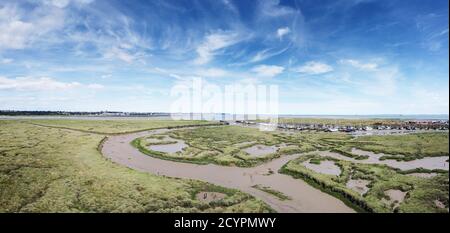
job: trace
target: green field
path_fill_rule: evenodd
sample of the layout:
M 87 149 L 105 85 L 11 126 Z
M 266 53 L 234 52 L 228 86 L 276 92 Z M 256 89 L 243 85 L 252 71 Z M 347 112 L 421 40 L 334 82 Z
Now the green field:
M 166 178 L 132 170 L 113 163 L 102 156 L 98 150 L 98 146 L 104 135 L 59 128 L 44 127 L 14 120 L 0 120 L 0 212 L 267 212 L 272 211 L 267 205 L 251 196 L 235 190 L 219 187 L 208 183 L 190 180 Z M 100 132 L 118 133 L 124 131 L 182 125 L 186 122 L 150 121 L 141 125 L 136 122 L 66 120 L 40 120 L 31 122 L 42 124 Z M 207 203 L 202 202 L 196 199 L 196 194 L 204 191 L 220 192 L 227 195 L 224 199 Z
M 387 135 L 365 136 L 361 136 L 353 138 L 349 137 L 345 138 L 331 137 L 322 136 L 318 138 L 316 145 L 321 145 L 328 150 L 340 153 L 340 154 L 357 159 L 366 159 L 368 156 L 360 156 L 352 153 L 352 148 L 359 149 L 376 153 L 385 153 L 380 159 L 391 159 L 407 161 L 428 157 L 449 156 L 449 138 L 448 133 L 440 132 L 430 133 L 426 133 L 419 133 L 399 135 Z
M 314 150 L 314 147 L 308 144 L 299 142 L 296 138 L 279 132 L 262 132 L 255 128 L 242 127 L 238 126 L 222 126 L 218 127 L 204 127 L 192 129 L 182 129 L 166 133 L 161 135 L 168 135 L 173 138 L 184 140 L 189 146 L 182 151 L 175 153 L 167 153 L 155 151 L 148 148 L 149 143 L 146 141 L 150 137 L 146 137 L 135 140 L 133 144 L 144 153 L 159 158 L 183 162 L 188 162 L 202 164 L 214 163 L 215 164 L 230 166 L 239 166 L 243 167 L 254 166 L 285 154 L 299 153 Z M 276 151 L 260 156 L 254 156 L 244 151 L 247 148 L 257 145 L 274 146 L 283 144 Z M 170 141 L 165 142 L 170 144 Z
M 395 169 L 390 168 L 384 165 L 362 164 L 339 160 L 329 157 L 323 157 L 314 154 L 310 154 L 291 161 L 281 168 L 280 172 L 305 180 L 312 185 L 341 199 L 349 205 L 360 211 L 375 212 L 439 212 L 448 213 L 449 201 L 449 177 L 448 172 L 443 172 L 432 178 L 424 178 L 407 175 Z M 340 168 L 341 174 L 337 176 L 319 173 L 305 167 L 302 163 L 309 161 L 313 164 L 320 164 L 320 162 L 325 160 L 332 161 Z M 369 182 L 367 186 L 369 188 L 368 192 L 362 195 L 358 192 L 346 186 L 349 179 L 357 179 Z M 391 198 L 384 193 L 388 190 L 399 190 L 406 193 L 405 199 L 397 204 L 388 200 Z M 444 208 L 436 206 L 436 201 L 445 206 Z
M 169 144 L 175 142 L 170 140 L 157 143 L 150 143 L 146 140 L 155 136 L 137 139 L 132 143 L 144 153 L 158 158 L 176 161 L 203 164 L 211 163 L 228 166 L 238 166 L 247 167 L 257 165 L 283 155 L 307 152 L 318 150 L 323 151 L 333 151 L 354 159 L 363 160 L 369 157 L 355 154 L 350 151 L 355 148 L 373 152 L 386 154 L 381 159 L 411 160 L 428 157 L 449 155 L 448 134 L 443 132 L 433 133 L 423 133 L 389 136 L 367 136 L 353 137 L 345 133 L 305 132 L 286 133 L 278 131 L 270 132 L 262 132 L 255 128 L 235 126 L 222 126 L 218 127 L 204 127 L 192 129 L 182 129 L 158 135 L 159 137 L 170 136 L 171 138 L 183 140 L 189 147 L 175 153 L 160 152 L 151 150 L 148 146 L 158 144 Z M 253 156 L 243 150 L 256 145 L 279 146 L 278 151 L 261 156 Z
M 212 124 L 206 121 L 132 120 L 0 120 L 0 212 L 272 212 L 266 204 L 245 193 L 198 181 L 162 177 L 129 169 L 111 162 L 103 157 L 98 150 L 99 145 L 106 135 L 160 128 Z M 416 169 L 403 172 L 383 165 L 361 164 L 315 155 L 313 151 L 334 151 L 346 156 L 362 160 L 367 158 L 350 153 L 352 148 L 386 154 L 385 158 L 408 160 L 430 156 L 448 156 L 448 133 L 427 133 L 391 136 L 369 136 L 353 137 L 343 133 L 307 132 L 264 132 L 254 128 L 235 126 L 215 126 L 180 129 L 137 139 L 132 143 L 143 152 L 155 157 L 182 162 L 205 164 L 210 163 L 229 166 L 254 166 L 284 155 L 308 152 L 312 152 L 286 164 L 279 172 L 303 179 L 312 185 L 339 198 L 357 210 L 372 212 L 448 212 L 449 179 L 448 172 L 437 170 Z M 341 170 L 340 176 L 325 175 L 306 168 L 302 163 L 306 161 L 313 165 L 319 166 L 325 160 L 333 161 Z M 183 141 L 189 146 L 176 153 L 166 153 L 149 150 L 149 145 L 174 145 L 178 139 Z M 345 185 L 351 179 L 360 179 L 368 182 L 368 192 L 362 195 Z M 226 194 L 225 198 L 208 203 L 197 199 L 196 195 L 201 192 L 218 192 Z M 259 145 L 278 148 L 273 152 L 260 156 L 251 155 L 246 149 Z M 290 200 L 288 196 L 269 187 L 253 186 L 282 200 Z M 404 201 L 392 201 L 386 193 L 389 189 L 405 193 Z M 413 176 L 410 173 L 437 174 L 429 178 Z
M 48 120 L 44 119 L 36 119 L 32 120 L 23 120 L 26 122 L 37 125 L 49 126 L 64 129 L 73 129 L 89 133 L 108 134 L 112 134 L 136 132 L 151 129 L 173 127 L 186 126 L 190 125 L 193 126 L 197 125 L 218 124 L 206 121 L 182 120 L 178 121 L 154 119 L 149 120 L 147 119 L 136 119 L 112 120 L 108 119 L 100 120 L 58 119 L 52 119 Z
M 417 134 L 410 134 L 399 136 L 395 135 L 379 136 L 370 136 L 360 137 L 354 140 L 354 147 L 377 153 L 384 153 L 394 156 L 384 156 L 385 159 L 410 160 L 426 157 L 443 156 L 449 156 L 449 137 L 448 133 L 419 133 Z M 404 155 L 402 156 L 396 156 L 394 155 Z

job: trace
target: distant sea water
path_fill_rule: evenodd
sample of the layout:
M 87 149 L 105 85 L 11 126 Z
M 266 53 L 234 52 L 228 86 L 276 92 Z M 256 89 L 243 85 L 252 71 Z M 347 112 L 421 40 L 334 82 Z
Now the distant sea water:
M 383 114 L 361 115 L 307 115 L 285 114 L 281 114 L 277 116 L 280 118 L 308 118 L 331 119 L 382 119 L 405 120 L 449 120 L 449 114 L 414 114 L 409 115 L 405 114 Z M 240 114 L 233 115 L 231 114 L 197 114 L 199 113 L 190 115 L 190 116 L 198 119 L 202 117 L 207 118 L 218 120 L 222 119 L 231 120 L 233 119 L 238 120 L 251 120 L 256 116 L 254 115 L 248 116 Z M 189 117 L 189 114 L 179 114 L 185 117 Z
M 391 114 L 365 115 L 298 115 L 282 114 L 277 116 L 280 118 L 308 118 L 331 119 L 385 119 L 408 120 L 449 120 L 449 114 L 419 114 L 413 115 Z M 144 117 L 134 116 L 74 116 L 76 115 L 68 116 L 0 116 L 0 119 L 75 119 L 94 120 L 98 119 L 105 120 L 109 119 L 114 120 L 139 119 L 170 119 L 171 116 Z M 242 114 L 233 115 L 231 114 L 213 114 L 209 113 L 203 114 L 189 114 L 179 113 L 173 115 L 183 119 L 196 119 L 217 120 L 254 120 Z

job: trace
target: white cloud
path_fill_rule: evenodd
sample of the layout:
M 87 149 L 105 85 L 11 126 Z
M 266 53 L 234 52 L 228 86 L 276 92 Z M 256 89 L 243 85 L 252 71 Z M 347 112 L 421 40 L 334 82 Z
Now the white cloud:
M 276 56 L 285 52 L 289 47 L 286 47 L 280 50 L 274 51 L 272 50 L 274 49 L 267 49 L 257 52 L 250 60 L 251 63 L 253 63 L 261 61 L 267 59 L 271 57 Z
M 282 73 L 284 71 L 284 67 L 273 65 L 260 65 L 255 67 L 251 70 L 254 72 L 259 76 L 268 77 L 273 77 L 277 75 Z
M 31 34 L 32 34 L 33 24 L 20 21 L 10 21 L 12 22 L 0 24 L 0 48 L 20 49 L 24 48 Z
M 380 69 L 373 73 L 373 75 L 368 75 L 365 80 L 360 81 L 360 89 L 364 91 L 364 93 L 376 96 L 389 96 L 395 94 L 397 89 L 397 82 L 402 76 L 402 75 L 397 67 L 390 67 L 386 68 Z
M 89 4 L 93 2 L 95 0 L 44 0 L 44 3 L 47 4 L 52 5 L 59 8 L 63 8 L 67 7 L 70 3 L 80 4 L 81 5 L 85 4 Z
M 20 11 L 15 7 L 11 5 L 4 5 L 0 10 L 0 49 L 22 49 L 28 46 L 46 34 L 61 28 L 64 24 L 65 20 L 65 15 L 64 11 L 58 8 L 42 8 L 38 7 L 37 9 L 24 12 L 25 11 Z
M 232 45 L 239 41 L 238 34 L 236 33 L 227 33 L 222 32 L 218 33 L 214 33 L 207 36 L 204 40 L 204 42 L 197 47 L 196 51 L 198 55 L 194 62 L 195 64 L 200 65 L 205 64 L 212 60 L 216 52 L 217 51 Z
M 195 73 L 199 76 L 210 77 L 223 77 L 229 74 L 226 70 L 221 69 L 217 68 L 210 68 L 208 69 L 200 70 L 197 72 Z
M 119 59 L 128 63 L 132 63 L 136 58 L 135 55 L 133 55 L 129 53 L 125 50 L 117 47 L 113 47 L 104 54 L 104 57 L 108 59 L 110 59 L 114 58 Z
M 62 8 L 66 7 L 70 2 L 70 0 L 46 0 L 48 1 L 44 1 L 46 2 L 44 3 L 51 4 L 57 7 Z
M 34 78 L 36 77 L 18 77 L 14 79 L 0 76 L 0 90 L 17 90 L 21 91 L 28 90 L 42 91 L 59 90 L 66 90 L 76 88 L 81 88 L 85 87 L 91 89 L 100 89 L 105 86 L 98 84 L 90 84 L 84 85 L 80 83 L 76 82 L 64 82 L 58 81 L 52 78 L 46 77 Z
M 10 58 L 1 58 L 0 60 L 0 64 L 9 64 L 13 62 L 14 60 Z
M 343 64 L 350 65 L 359 69 L 367 71 L 373 71 L 377 69 L 378 68 L 378 64 L 374 63 L 363 63 L 357 60 L 349 59 L 343 59 L 338 61 L 340 62 L 338 63 Z
M 261 6 L 260 12 L 264 15 L 270 17 L 281 17 L 283 16 L 295 14 L 297 12 L 296 9 L 286 6 L 284 6 L 280 5 L 280 1 L 278 0 L 263 0 L 265 1 L 261 1 Z
M 0 89 L 4 89 L 27 90 L 63 90 L 81 86 L 81 84 L 77 82 L 69 82 L 71 83 L 60 82 L 48 77 L 35 78 L 31 77 L 19 77 L 15 79 L 11 79 L 4 77 L 0 77 Z
M 289 27 L 285 27 L 281 28 L 278 28 L 277 31 L 277 37 L 281 40 L 283 37 L 284 36 L 290 33 L 290 31 Z
M 90 89 L 102 89 L 105 87 L 103 85 L 99 84 L 88 84 L 86 87 Z
M 315 61 L 310 61 L 306 63 L 305 64 L 294 69 L 294 71 L 310 75 L 314 75 L 326 73 L 333 71 L 333 68 L 327 64 Z

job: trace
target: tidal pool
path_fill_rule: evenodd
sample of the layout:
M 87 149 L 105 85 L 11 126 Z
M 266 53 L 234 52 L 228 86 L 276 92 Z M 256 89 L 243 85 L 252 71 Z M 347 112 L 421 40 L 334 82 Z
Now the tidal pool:
M 365 155 L 370 157 L 364 160 L 356 160 L 352 158 L 345 156 L 335 152 L 326 151 L 322 151 L 314 152 L 322 156 L 327 156 L 342 160 L 351 161 L 351 162 L 369 164 L 384 164 L 388 166 L 402 170 L 408 170 L 418 168 L 423 168 L 432 170 L 437 169 L 449 170 L 449 163 L 446 161 L 450 158 L 447 156 L 431 157 L 427 157 L 410 161 L 383 160 L 378 159 L 382 156 L 387 155 L 382 153 L 377 154 L 372 152 L 353 148 L 351 153 L 358 155 Z
M 311 165 L 310 160 L 309 160 L 302 163 L 305 167 L 316 172 L 324 174 L 331 175 L 339 176 L 341 172 L 341 171 L 340 167 L 336 165 L 333 161 L 325 160 L 326 161 L 321 161 L 320 164 L 312 164 Z
M 407 193 L 400 190 L 394 189 L 389 189 L 384 192 L 389 198 L 389 200 L 383 199 L 383 201 L 387 204 L 392 205 L 392 204 L 394 205 L 393 208 L 394 209 L 399 206 L 401 202 L 403 202 Z
M 172 141 L 177 143 L 165 144 L 157 145 L 153 145 L 149 146 L 150 149 L 154 151 L 162 152 L 167 153 L 173 153 L 180 152 L 185 148 L 189 146 L 182 140 L 172 138 L 168 136 L 167 136 L 162 140 L 157 140 L 156 142 Z
M 277 152 L 277 149 L 279 149 L 275 146 L 268 146 L 259 144 L 243 149 L 243 150 L 251 156 L 259 157 L 267 155 L 273 153 Z
M 370 189 L 366 186 L 371 182 L 369 180 L 357 179 L 349 179 L 347 183 L 346 184 L 347 187 L 361 194 L 362 195 L 368 192 L 369 190 Z

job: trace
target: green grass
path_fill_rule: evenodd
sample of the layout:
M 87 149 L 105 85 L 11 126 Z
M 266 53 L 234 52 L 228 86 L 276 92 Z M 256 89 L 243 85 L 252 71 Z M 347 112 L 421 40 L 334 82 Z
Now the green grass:
M 46 128 L 12 120 L 0 120 L 0 212 L 268 212 L 272 211 L 265 203 L 237 190 L 229 189 L 198 181 L 183 179 L 167 178 L 136 171 L 116 164 L 104 158 L 98 151 L 99 143 L 104 139 L 104 135 L 54 128 Z M 196 200 L 195 194 L 202 191 L 211 191 L 225 193 L 226 197 L 222 200 L 216 202 L 206 203 Z M 88 129 L 92 123 L 90 121 L 85 125 L 81 122 L 65 124 L 61 119 L 53 124 L 49 119 L 48 124 Z M 102 131 L 115 132 L 127 131 L 132 128 L 124 128 L 108 130 L 106 121 L 101 124 Z M 154 128 L 162 125 L 154 123 Z M 144 124 L 145 129 L 152 124 Z
M 270 194 L 276 197 L 280 200 L 284 201 L 285 200 L 291 200 L 291 197 L 290 197 L 279 191 L 273 189 L 269 187 L 257 185 L 254 185 L 251 187 L 259 190 Z
M 168 127 L 182 127 L 188 125 L 209 125 L 207 121 L 129 120 L 0 120 L 0 212 L 268 212 L 272 211 L 266 204 L 244 193 L 198 181 L 161 177 L 132 170 L 113 163 L 103 157 L 96 148 L 106 135 Z M 354 138 L 344 133 L 302 132 L 291 134 L 280 132 L 262 132 L 257 129 L 232 126 L 215 126 L 191 129 L 185 128 L 150 137 L 161 140 L 166 135 L 176 139 L 184 140 L 189 146 L 179 153 L 169 154 L 149 150 L 148 146 L 152 143 L 141 137 L 131 143 L 142 152 L 158 158 L 201 164 L 213 163 L 221 165 L 246 167 L 260 164 L 283 155 L 321 150 L 331 150 L 356 159 L 366 159 L 350 152 L 352 147 L 393 156 L 397 159 L 409 160 L 429 156 L 448 156 L 448 133 L 429 133 L 389 136 L 365 136 Z M 360 164 L 317 156 L 313 154 L 301 157 L 286 164 L 279 172 L 303 179 L 311 185 L 339 198 L 349 205 L 362 212 L 449 212 L 436 206 L 434 201 L 439 200 L 448 208 L 448 196 L 449 190 L 448 171 L 440 170 L 414 169 L 405 172 L 384 165 Z M 337 177 L 317 173 L 304 167 L 301 163 L 308 160 L 312 163 L 318 164 L 325 159 L 332 160 L 341 168 L 342 174 Z M 399 189 L 408 192 L 406 199 L 395 209 L 381 200 L 388 198 L 383 192 L 389 189 Z M 270 146 L 284 144 L 277 152 L 260 157 L 249 156 L 243 149 L 258 144 Z M 345 186 L 350 177 L 371 180 L 369 192 L 363 196 Z M 226 198 L 206 204 L 195 199 L 195 195 L 201 191 L 226 193 Z M 406 175 L 416 173 L 438 173 L 434 178 L 423 178 Z M 275 196 L 277 191 L 266 187 L 256 187 Z M 173 140 L 155 143 L 169 143 Z
M 301 142 L 295 138 L 280 132 L 262 132 L 255 128 L 251 128 L 236 126 L 217 126 L 213 127 L 203 127 L 192 129 L 182 129 L 166 133 L 171 137 L 182 140 L 189 146 L 180 152 L 170 154 L 151 150 L 146 142 L 145 137 L 134 140 L 131 144 L 138 148 L 141 152 L 158 158 L 176 161 L 203 164 L 213 163 L 218 165 L 248 167 L 257 165 L 278 157 L 282 155 L 306 152 L 315 150 L 315 147 Z M 263 145 L 270 146 L 279 145 L 285 142 L 285 147 L 280 147 L 276 152 L 267 154 L 263 156 L 254 156 L 244 151 L 247 148 L 256 145 Z
M 183 120 L 177 121 L 171 120 L 149 119 L 140 119 L 136 120 L 134 119 L 112 120 L 108 119 L 100 120 L 61 119 L 52 119 L 48 120 L 34 119 L 32 120 L 26 120 L 26 122 L 33 124 L 65 129 L 73 129 L 88 133 L 109 134 L 116 134 L 143 131 L 151 129 L 189 126 L 204 125 L 216 125 L 218 124 L 207 121 L 193 120 Z
M 383 159 L 412 160 L 425 157 L 444 156 L 449 156 L 449 133 L 417 133 L 415 134 L 410 134 L 398 136 L 399 135 L 373 136 L 366 136 L 357 138 L 352 142 L 352 146 L 361 149 L 378 153 L 390 154 L 381 158 Z M 397 155 L 403 155 L 401 156 L 395 156 Z
M 322 160 L 324 159 L 321 158 L 314 158 L 310 159 L 309 163 L 311 164 L 320 165 Z
M 214 163 L 219 165 L 248 167 L 258 165 L 283 155 L 308 152 L 318 150 L 322 151 L 329 150 L 357 160 L 367 159 L 368 155 L 358 155 L 351 152 L 352 148 L 356 148 L 377 153 L 386 153 L 381 159 L 412 160 L 432 156 L 449 156 L 448 133 L 424 133 L 401 135 L 365 136 L 353 137 L 345 133 L 305 132 L 298 132 L 289 134 L 278 131 L 272 132 L 262 132 L 255 128 L 235 126 L 221 126 L 219 127 L 204 127 L 192 129 L 182 129 L 167 133 L 174 138 L 183 140 L 190 146 L 181 152 L 170 154 L 153 151 L 147 148 L 145 144 L 140 145 L 140 150 L 144 153 L 164 159 L 202 164 Z M 257 157 L 246 153 L 244 149 L 258 144 L 270 146 L 283 144 L 284 142 L 285 147 L 280 147 L 277 152 Z
M 345 156 L 359 160 L 363 160 L 369 157 L 351 153 L 352 148 L 356 148 L 377 153 L 387 154 L 380 159 L 390 159 L 403 160 L 407 161 L 426 157 L 449 156 L 449 137 L 448 133 L 439 132 L 429 133 L 421 133 L 398 135 L 387 135 L 365 136 L 353 137 L 347 134 L 342 133 L 304 132 L 306 133 L 298 133 L 291 137 L 301 142 L 300 144 L 311 146 L 319 150 L 328 150 L 339 153 Z
M 445 204 L 448 209 L 449 191 L 449 178 L 448 173 L 440 173 L 436 177 L 430 178 L 421 178 L 402 174 L 395 169 L 390 168 L 384 165 L 362 164 L 339 160 L 329 157 L 325 157 L 325 159 L 334 161 L 341 169 L 341 176 L 335 176 L 318 173 L 311 170 L 303 166 L 302 162 L 312 159 L 316 159 L 323 160 L 324 158 L 318 155 L 311 154 L 311 155 L 302 156 L 295 160 L 290 161 L 280 169 L 280 172 L 294 177 L 303 179 L 315 187 L 333 195 L 339 198 L 349 205 L 360 211 L 375 212 L 446 212 L 449 210 L 438 208 L 433 201 L 438 200 Z M 408 193 L 405 199 L 397 208 L 393 209 L 391 205 L 381 201 L 388 198 L 383 192 L 390 189 L 397 189 Z M 370 190 L 362 196 L 357 192 L 345 186 L 350 177 L 354 179 L 362 179 L 370 181 Z

